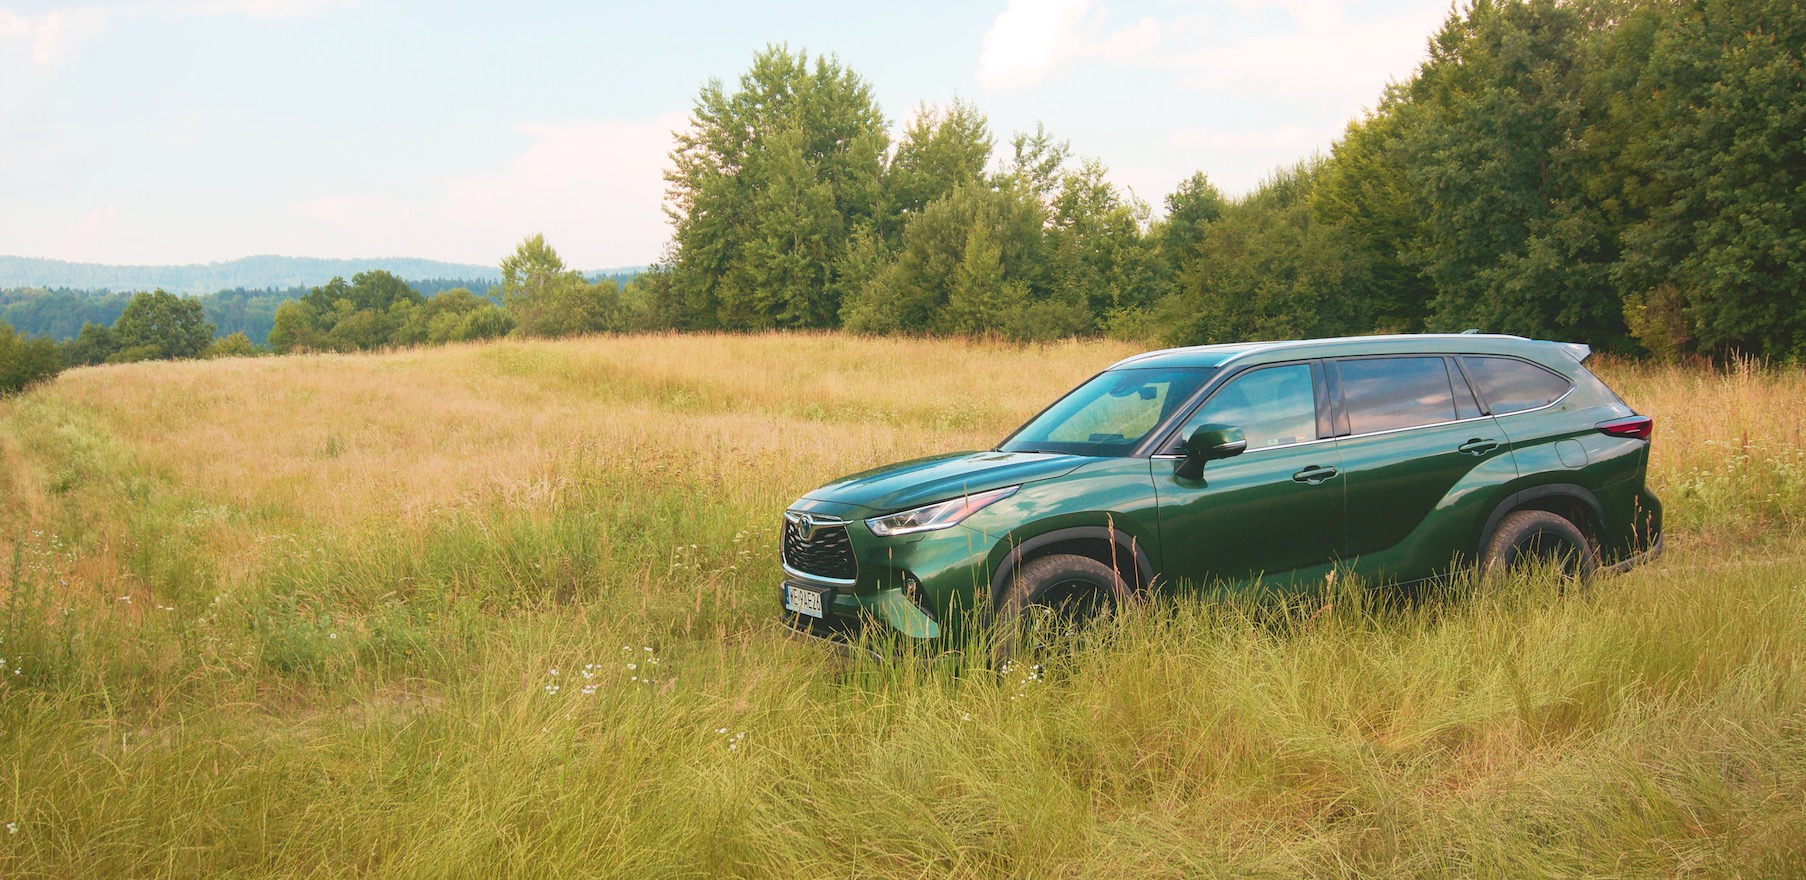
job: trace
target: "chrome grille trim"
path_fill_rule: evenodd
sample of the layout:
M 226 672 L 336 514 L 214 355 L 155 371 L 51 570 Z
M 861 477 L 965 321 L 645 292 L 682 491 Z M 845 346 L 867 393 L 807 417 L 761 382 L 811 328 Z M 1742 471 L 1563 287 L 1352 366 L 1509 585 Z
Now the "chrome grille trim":
M 851 585 L 856 581 L 857 565 L 847 528 L 849 521 L 807 512 L 785 511 L 781 543 L 783 566 L 786 573 L 814 580 L 841 585 Z

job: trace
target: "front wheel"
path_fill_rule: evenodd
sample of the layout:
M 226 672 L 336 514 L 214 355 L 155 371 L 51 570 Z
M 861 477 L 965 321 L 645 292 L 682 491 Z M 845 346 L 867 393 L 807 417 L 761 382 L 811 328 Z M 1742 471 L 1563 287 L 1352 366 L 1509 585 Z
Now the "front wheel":
M 1111 566 L 1089 557 L 1067 554 L 1058 554 L 1040 557 L 1022 566 L 1016 573 L 1009 590 L 1000 603 L 992 655 L 999 662 L 1072 642 L 1089 625 L 1110 614 L 1118 602 L 1129 597 L 1127 584 Z
M 1482 554 L 1481 571 L 1486 574 L 1525 570 L 1535 565 L 1554 565 L 1565 575 L 1586 584 L 1600 566 L 1598 548 L 1576 524 L 1559 514 L 1542 510 L 1519 510 L 1502 519 Z

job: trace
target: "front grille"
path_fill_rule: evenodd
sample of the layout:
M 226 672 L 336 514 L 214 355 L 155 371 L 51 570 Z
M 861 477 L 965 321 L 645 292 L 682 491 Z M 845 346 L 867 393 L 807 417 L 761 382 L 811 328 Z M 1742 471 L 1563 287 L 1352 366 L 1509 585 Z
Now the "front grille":
M 856 563 L 845 523 L 832 522 L 824 525 L 821 520 L 812 520 L 805 514 L 786 514 L 783 532 L 782 549 L 784 564 L 799 572 L 829 579 L 852 580 L 856 575 Z

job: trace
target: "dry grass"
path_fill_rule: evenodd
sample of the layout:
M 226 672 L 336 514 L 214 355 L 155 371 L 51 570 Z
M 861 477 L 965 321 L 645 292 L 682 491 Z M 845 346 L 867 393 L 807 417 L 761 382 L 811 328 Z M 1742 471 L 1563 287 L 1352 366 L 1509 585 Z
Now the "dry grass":
M 463 346 L 362 357 L 328 356 L 83 368 L 0 408 L 0 549 L 12 563 L 0 593 L 0 826 L 0 876 L 274 875 L 941 876 L 1800 876 L 1806 863 L 1806 594 L 1797 587 L 1806 487 L 1800 448 L 1806 381 L 1798 371 L 1600 365 L 1602 376 L 1658 424 L 1654 482 L 1669 508 L 1672 553 L 1660 564 L 1576 596 L 1536 579 L 1401 608 L 1351 585 L 1308 607 L 1184 601 L 1127 617 L 1096 643 L 1031 675 L 913 664 L 844 665 L 784 638 L 772 622 L 775 513 L 824 479 L 885 461 L 992 443 L 1056 395 L 1130 350 L 1103 341 L 1025 348 L 970 343 L 774 335 L 637 337 Z

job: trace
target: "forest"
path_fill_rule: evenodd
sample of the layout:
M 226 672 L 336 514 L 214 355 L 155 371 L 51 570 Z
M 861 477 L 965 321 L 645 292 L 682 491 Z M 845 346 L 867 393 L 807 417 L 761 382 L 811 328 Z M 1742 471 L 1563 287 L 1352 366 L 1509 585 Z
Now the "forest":
M 1394 85 L 1324 153 L 1277 171 L 1251 194 L 1226 198 L 1202 172 L 1178 184 L 1157 220 L 1148 205 L 1110 182 L 1101 160 L 1075 157 L 1064 142 L 1039 129 L 997 144 L 980 110 L 966 103 L 921 108 L 894 144 L 867 82 L 836 60 L 768 49 L 732 89 L 714 81 L 703 88 L 667 179 L 676 240 L 669 260 L 644 281 L 654 322 L 699 329 L 838 327 L 876 333 L 995 334 L 1024 339 L 1103 333 L 1177 344 L 1378 332 L 1483 330 L 1586 342 L 1600 349 L 1666 358 L 1747 354 L 1793 362 L 1806 354 L 1806 103 L 1806 7 L 1784 0 L 1664 2 L 1637 0 L 1481 0 L 1447 18 L 1416 75 Z
M 1032 341 L 1098 334 L 1153 344 L 1470 329 L 1585 342 L 1600 350 L 1667 360 L 1745 355 L 1792 363 L 1806 357 L 1806 76 L 1806 8 L 1785 0 L 1658 2 L 1651 0 L 1479 0 L 1447 17 L 1415 75 L 1389 86 L 1328 150 L 1276 171 L 1251 193 L 1227 196 L 1201 170 L 1177 184 L 1158 210 L 1110 180 L 1107 165 L 1040 127 L 999 140 L 981 109 L 967 101 L 917 107 L 896 136 L 868 81 L 837 58 L 769 46 L 734 84 L 706 82 L 671 153 L 665 204 L 674 235 L 663 260 L 643 273 L 593 277 L 569 269 L 540 235 L 503 261 L 501 285 L 475 294 L 456 282 L 409 284 L 378 270 L 310 289 L 221 291 L 196 300 L 220 336 L 242 333 L 251 350 L 356 350 L 477 338 L 662 330 L 842 329 L 863 334 L 954 335 Z M 34 335 L 69 341 L 124 314 L 130 294 L 34 291 L 0 293 L 0 317 L 19 331 L 0 359 Z

